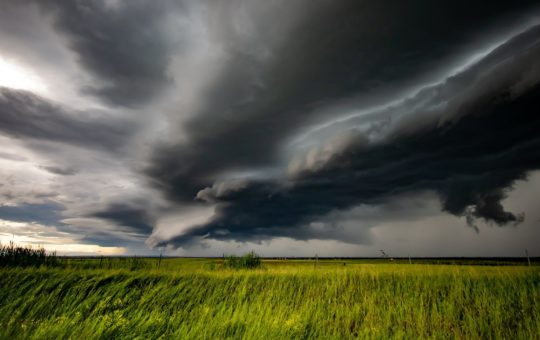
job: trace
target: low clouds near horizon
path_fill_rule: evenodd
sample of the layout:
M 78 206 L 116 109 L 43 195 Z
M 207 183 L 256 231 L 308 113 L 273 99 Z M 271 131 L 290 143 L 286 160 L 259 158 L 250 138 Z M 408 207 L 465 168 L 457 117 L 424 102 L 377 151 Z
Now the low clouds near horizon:
M 342 1 L 161 1 L 84 0 L 76 1 L 7 1 L 0 6 L 0 243 L 10 240 L 47 245 L 67 253 L 148 254 L 164 249 L 171 254 L 200 256 L 255 249 L 266 255 L 377 256 L 378 248 L 392 249 L 395 256 L 520 256 L 525 247 L 536 256 L 540 250 L 533 241 L 539 234 L 539 218 L 533 203 L 540 197 L 540 119 L 538 115 L 540 92 L 540 7 L 533 1 L 503 2 L 457 1 L 438 3 L 420 0 L 406 3 Z

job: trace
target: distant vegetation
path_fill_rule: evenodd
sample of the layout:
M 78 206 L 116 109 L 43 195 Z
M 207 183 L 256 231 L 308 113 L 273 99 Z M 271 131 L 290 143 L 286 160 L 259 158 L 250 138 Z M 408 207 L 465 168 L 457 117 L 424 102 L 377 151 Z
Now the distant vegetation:
M 59 262 L 55 252 L 48 254 L 43 247 L 34 247 L 17 245 L 13 242 L 11 242 L 7 245 L 0 244 L 0 267 L 27 267 L 31 266 L 35 267 L 44 266 L 55 266 L 59 265 Z
M 160 265 L 161 257 L 153 261 L 148 259 L 135 256 L 129 257 L 77 257 L 61 257 L 57 256 L 56 252 L 48 252 L 42 247 L 37 247 L 18 245 L 12 242 L 6 245 L 0 244 L 0 267 L 58 267 L 74 269 L 127 269 L 131 270 L 150 269 Z
M 240 257 L 233 255 L 231 255 L 225 258 L 223 264 L 225 268 L 238 269 L 251 269 L 260 268 L 262 263 L 259 255 L 252 251 Z

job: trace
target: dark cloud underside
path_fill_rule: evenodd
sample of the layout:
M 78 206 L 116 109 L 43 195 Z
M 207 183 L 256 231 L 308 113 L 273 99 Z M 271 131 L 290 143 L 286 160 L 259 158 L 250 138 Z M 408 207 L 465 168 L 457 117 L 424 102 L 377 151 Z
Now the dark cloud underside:
M 540 139 L 537 134 L 540 124 L 537 111 L 540 88 L 537 87 L 518 100 L 509 101 L 494 107 L 493 102 L 485 104 L 477 114 L 469 116 L 451 126 L 399 139 L 366 152 L 351 150 L 335 159 L 331 167 L 298 181 L 289 188 L 284 188 L 278 183 L 252 183 L 248 188 L 220 199 L 215 219 L 206 225 L 197 227 L 171 242 L 181 245 L 195 237 L 223 239 L 248 240 L 281 236 L 304 239 L 313 235 L 303 235 L 302 225 L 315 221 L 334 209 L 346 209 L 359 204 L 380 204 L 390 196 L 412 191 L 433 190 L 439 193 L 444 210 L 457 215 L 468 214 L 501 224 L 518 221 L 519 217 L 504 210 L 500 202 L 505 196 L 505 191 L 518 179 L 523 179 L 527 171 L 540 168 L 540 161 L 537 151 L 540 146 Z
M 317 167 L 302 169 L 287 181 L 255 181 L 241 186 L 235 185 L 229 189 L 216 187 L 199 192 L 198 197 L 216 205 L 217 212 L 209 223 L 194 228 L 172 241 L 180 245 L 191 242 L 196 237 L 223 239 L 246 240 L 285 236 L 302 239 L 318 236 L 306 230 L 305 226 L 317 221 L 334 210 L 345 210 L 360 204 L 381 204 L 394 195 L 429 190 L 439 193 L 443 210 L 458 216 L 466 216 L 472 225 L 476 217 L 501 225 L 520 222 L 524 216 L 505 211 L 501 203 L 514 182 L 525 177 L 528 171 L 538 169 L 540 165 L 538 154 L 540 139 L 537 132 L 540 127 L 538 112 L 540 93 L 540 73 L 530 72 L 540 69 L 540 41 L 537 34 L 539 27 L 535 27 L 496 50 L 481 63 L 429 91 L 423 91 L 417 100 L 424 102 L 434 94 L 446 93 L 444 110 L 429 112 L 417 112 L 391 129 L 387 140 L 371 145 L 366 145 L 365 138 L 360 132 L 349 141 L 346 147 L 331 154 Z M 474 83 L 462 93 L 451 90 L 465 80 Z M 515 53 L 510 56 L 506 53 L 511 50 Z M 410 124 L 418 126 L 411 129 Z
M 4 220 L 31 223 L 37 223 L 52 226 L 57 226 L 62 224 L 61 220 L 62 218 L 61 213 L 64 208 L 60 205 L 53 203 L 46 203 L 44 204 L 25 204 L 17 206 L 0 206 L 0 219 Z
M 16 90 L 0 86 L 0 132 L 5 135 L 27 140 L 36 140 L 57 142 L 107 150 L 116 149 L 122 145 L 126 137 L 135 127 L 132 123 L 125 121 L 120 124 L 120 120 L 113 118 L 105 118 L 98 113 L 73 111 L 71 113 L 62 107 L 30 92 L 21 90 Z M 92 114 L 97 117 L 91 119 Z
M 129 1 L 129 5 L 120 3 L 118 8 L 108 5 L 106 1 L 59 1 L 52 0 L 38 2 L 41 7 L 53 13 L 56 29 L 68 39 L 70 48 L 75 52 L 81 65 L 102 84 L 85 86 L 82 91 L 99 97 L 108 104 L 134 107 L 143 104 L 164 89 L 171 81 L 166 74 L 171 48 L 166 40 L 167 35 L 162 24 L 163 18 L 170 6 L 168 1 Z
M 245 42 L 245 35 L 231 24 L 217 26 L 217 34 L 229 56 L 225 70 L 205 93 L 203 107 L 186 125 L 187 141 L 164 145 L 156 149 L 147 173 L 173 200 L 190 201 L 201 188 L 212 184 L 216 176 L 225 171 L 248 169 L 254 167 L 272 167 L 279 158 L 283 141 L 306 123 L 319 119 L 317 109 L 324 105 L 351 95 L 359 96 L 368 102 L 372 94 L 440 67 L 458 51 L 469 49 L 478 39 L 482 30 L 504 21 L 515 22 L 524 8 L 528 8 L 533 2 L 512 3 L 495 1 L 488 6 L 481 2 L 462 1 L 442 3 L 429 1 L 368 3 L 356 1 L 307 1 L 302 3 L 309 14 L 306 18 L 299 13 L 294 25 L 287 25 L 289 6 L 279 1 L 253 24 L 253 41 Z M 236 11 L 219 8 L 213 19 L 219 22 L 232 23 L 241 20 Z M 276 17 L 283 18 L 284 31 L 274 28 Z M 285 37 L 271 35 L 276 31 Z
M 87 217 L 93 217 L 103 219 L 123 227 L 127 227 L 130 231 L 145 235 L 149 235 L 155 222 L 155 217 L 150 214 L 145 208 L 123 203 L 113 203 L 106 207 L 104 210 L 92 213 Z

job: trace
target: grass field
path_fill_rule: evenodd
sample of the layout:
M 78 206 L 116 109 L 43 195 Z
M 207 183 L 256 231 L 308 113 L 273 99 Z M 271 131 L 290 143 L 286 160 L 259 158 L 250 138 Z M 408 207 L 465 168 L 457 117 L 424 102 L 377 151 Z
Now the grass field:
M 536 339 L 540 333 L 540 267 L 521 265 L 492 266 L 395 263 L 385 261 L 323 260 L 316 265 L 312 260 L 264 261 L 262 270 L 233 270 L 221 268 L 219 260 L 203 259 L 163 259 L 158 270 L 155 259 L 139 259 L 135 267 L 128 259 L 70 259 L 62 268 L 0 268 L 0 339 L 50 338 L 165 338 L 210 339 L 237 338 L 258 339 L 317 338 L 323 339 L 364 337 L 387 338 L 509 338 Z

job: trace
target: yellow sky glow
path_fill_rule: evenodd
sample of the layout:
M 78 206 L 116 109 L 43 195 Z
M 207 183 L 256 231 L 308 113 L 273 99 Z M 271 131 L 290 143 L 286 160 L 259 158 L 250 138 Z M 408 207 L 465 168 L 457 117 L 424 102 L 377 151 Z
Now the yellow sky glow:
M 51 226 L 46 226 L 36 223 L 27 223 L 4 220 L 0 219 L 0 243 L 5 245 L 12 241 L 17 245 L 35 247 L 42 247 L 48 252 L 56 252 L 60 255 L 98 255 L 109 256 L 122 255 L 126 253 L 127 249 L 123 247 L 106 247 L 94 244 L 88 244 L 80 243 L 80 240 L 67 233 L 62 232 Z
M 60 255 L 95 255 L 112 256 L 125 254 L 127 250 L 123 247 L 107 247 L 91 244 L 69 243 L 61 244 L 63 243 L 46 243 L 47 239 L 40 239 L 31 237 L 16 235 L 0 234 L 0 243 L 5 245 L 12 241 L 14 241 L 16 245 L 44 248 L 48 252 L 55 252 Z

